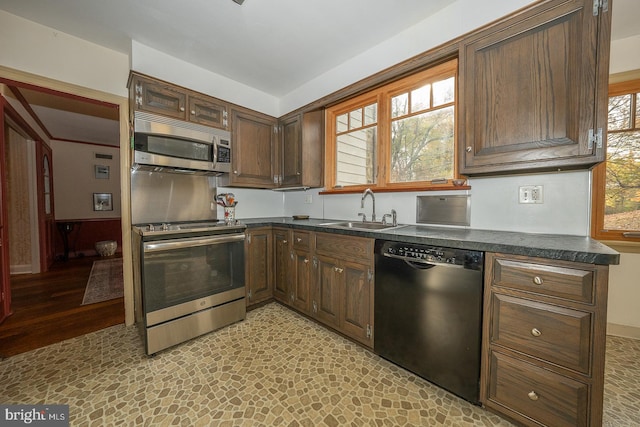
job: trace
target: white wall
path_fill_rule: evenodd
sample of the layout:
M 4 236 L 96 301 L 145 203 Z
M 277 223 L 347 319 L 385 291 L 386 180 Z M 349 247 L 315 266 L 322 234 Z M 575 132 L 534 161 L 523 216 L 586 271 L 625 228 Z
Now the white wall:
M 310 81 L 286 95 L 280 101 L 280 109 L 281 114 L 294 110 L 324 96 L 423 52 L 427 51 L 534 2 L 530 0 L 512 0 L 508 1 L 498 0 L 459 0 L 406 30 Z
M 459 0 L 412 27 L 310 81 L 280 99 L 178 59 L 169 56 L 136 41 L 132 41 L 131 68 L 137 71 L 202 92 L 209 95 L 278 117 L 382 70 L 453 39 L 529 4 L 533 0 L 512 0 L 508 2 L 497 0 L 487 0 L 480 2 L 473 0 Z
M 610 74 L 614 74 L 627 71 L 640 69 L 640 35 L 634 36 L 619 40 L 611 43 L 610 70 Z
M 120 150 L 115 147 L 110 147 L 87 144 L 72 143 L 52 140 L 54 196 L 55 216 L 56 220 L 121 218 L 120 192 Z M 93 193 L 112 193 L 113 211 L 93 211 Z M 95 179 L 95 165 L 109 166 L 110 170 L 109 179 Z M 96 153 L 112 155 L 113 159 L 98 159 L 94 157 Z
M 640 311 L 637 304 L 640 300 L 640 286 L 638 286 L 638 277 L 640 277 L 640 253 L 629 253 L 621 252 L 621 260 L 619 265 L 614 265 L 610 266 L 608 315 L 607 319 L 608 323 L 608 333 L 640 339 Z
M 193 90 L 267 114 L 277 117 L 280 116 L 278 109 L 278 102 L 277 98 L 256 89 L 170 56 L 133 40 L 132 44 L 131 69 L 172 83 L 186 87 Z
M 471 228 L 536 233 L 551 233 L 584 236 L 589 234 L 590 173 L 586 171 L 487 178 L 473 178 L 468 181 L 473 189 L 466 191 L 377 193 L 375 197 L 376 201 L 376 213 L 379 220 L 392 209 L 396 210 L 399 223 L 416 224 L 416 200 L 419 195 L 469 194 L 471 198 Z M 360 220 L 357 214 L 363 211 L 370 219 L 371 207 L 370 199 L 365 200 L 365 209 L 360 208 L 361 194 L 320 195 L 318 190 L 285 192 L 285 216 L 300 214 L 319 218 Z M 518 197 L 520 185 L 543 185 L 544 204 L 519 204 Z M 305 203 L 310 195 L 312 203 Z
M 122 96 L 128 96 L 126 87 L 129 71 L 129 60 L 128 56 L 27 20 L 0 10 L 0 65 L 18 70 Z

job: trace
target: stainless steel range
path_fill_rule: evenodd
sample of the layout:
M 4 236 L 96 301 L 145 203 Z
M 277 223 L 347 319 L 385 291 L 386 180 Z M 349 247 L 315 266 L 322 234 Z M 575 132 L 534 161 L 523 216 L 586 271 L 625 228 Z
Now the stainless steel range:
M 132 240 L 134 259 L 134 289 L 136 321 L 144 339 L 146 354 L 152 354 L 200 335 L 244 319 L 245 313 L 244 225 L 237 223 L 230 225 L 217 221 L 216 180 L 207 173 L 174 171 L 148 171 L 134 166 L 131 176 L 131 211 L 133 227 Z
M 146 354 L 152 354 L 195 337 L 244 319 L 246 312 L 244 277 L 244 224 L 229 225 L 212 221 L 208 222 L 186 222 L 174 224 L 153 224 L 134 226 L 133 232 L 135 281 L 136 321 L 144 338 Z

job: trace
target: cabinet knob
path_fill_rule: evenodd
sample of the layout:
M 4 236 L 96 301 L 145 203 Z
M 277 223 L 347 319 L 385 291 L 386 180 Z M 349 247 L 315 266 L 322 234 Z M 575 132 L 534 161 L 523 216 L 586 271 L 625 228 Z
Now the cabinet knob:
M 534 328 L 531 330 L 531 334 L 535 337 L 538 337 L 542 335 L 541 331 L 536 328 Z
M 544 282 L 542 278 L 538 276 L 535 276 L 533 279 L 534 284 L 538 285 L 542 285 Z
M 237 175 L 239 173 L 237 172 L 239 171 L 235 170 L 232 172 Z
M 182 112 L 186 111 L 185 110 L 185 107 L 181 107 L 178 109 Z
M 284 240 L 282 240 L 282 244 L 287 244 L 288 242 L 286 239 Z
M 344 272 L 343 271 L 343 268 L 335 267 L 334 266 L 334 271 L 340 273 Z
M 191 115 L 195 115 L 196 114 L 195 110 L 191 110 Z
M 471 146 L 467 146 L 466 148 L 466 152 L 470 153 L 472 152 L 472 148 Z
M 300 172 L 296 172 L 296 175 L 299 176 L 302 174 Z
M 302 238 L 296 238 L 296 242 L 298 242 L 298 243 L 302 241 Z
M 307 258 L 306 259 L 305 257 L 304 262 L 306 265 L 309 261 L 309 259 Z
M 537 401 L 539 398 L 539 397 L 536 392 L 532 390 L 528 394 L 529 399 L 533 401 Z

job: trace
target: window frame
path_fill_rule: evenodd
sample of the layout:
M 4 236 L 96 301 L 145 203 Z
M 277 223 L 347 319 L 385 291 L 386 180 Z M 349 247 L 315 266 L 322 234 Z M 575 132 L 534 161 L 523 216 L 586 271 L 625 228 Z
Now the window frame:
M 592 170 L 592 203 L 591 226 L 591 235 L 594 239 L 608 241 L 640 242 L 640 236 L 636 237 L 628 237 L 623 234 L 627 232 L 640 232 L 640 230 L 609 230 L 604 228 L 606 188 L 606 167 L 607 163 L 605 154 L 605 161 L 595 166 Z M 640 77 L 635 77 L 631 80 L 609 84 L 607 103 L 611 97 L 629 94 L 636 94 L 640 93 Z M 638 98 L 636 102 L 640 102 L 640 97 L 636 97 Z M 616 132 L 625 132 L 624 131 L 614 131 Z M 607 130 L 607 137 L 609 132 Z
M 416 72 L 409 75 L 333 105 L 326 109 L 325 180 L 325 188 L 321 194 L 362 192 L 367 187 L 379 192 L 440 190 L 445 189 L 468 189 L 468 186 L 453 186 L 452 180 L 460 178 L 458 166 L 458 115 L 459 83 L 458 58 L 452 58 L 442 63 Z M 391 146 L 391 101 L 394 96 L 440 80 L 448 76 L 455 77 L 455 92 L 453 102 L 439 106 L 433 110 L 445 108 L 449 106 L 454 106 L 453 177 L 445 183 L 434 183 L 430 181 L 390 182 Z M 366 106 L 376 101 L 378 105 L 376 153 L 376 161 L 375 167 L 376 183 L 356 185 L 341 187 L 336 186 L 337 180 L 337 153 L 336 118 L 354 109 Z

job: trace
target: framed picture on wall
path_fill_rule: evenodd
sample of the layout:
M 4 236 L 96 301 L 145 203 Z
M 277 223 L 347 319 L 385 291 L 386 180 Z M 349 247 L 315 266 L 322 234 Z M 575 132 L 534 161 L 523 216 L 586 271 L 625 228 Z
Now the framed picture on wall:
M 93 211 L 113 211 L 112 197 L 112 193 L 93 193 Z
M 98 179 L 109 179 L 110 168 L 109 166 L 101 165 L 95 165 L 95 178 Z

